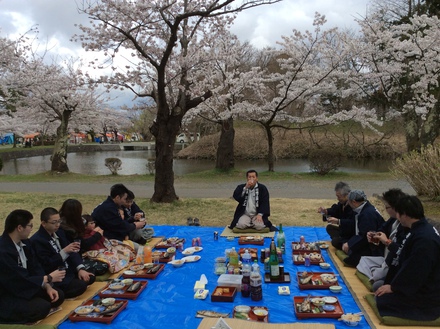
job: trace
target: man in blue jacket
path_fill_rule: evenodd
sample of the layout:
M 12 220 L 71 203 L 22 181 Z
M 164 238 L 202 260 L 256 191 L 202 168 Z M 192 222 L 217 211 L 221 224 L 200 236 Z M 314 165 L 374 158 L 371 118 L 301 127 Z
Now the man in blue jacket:
M 349 203 L 355 214 L 353 220 L 347 220 L 345 224 L 345 220 L 341 219 L 340 224 L 342 231 L 344 224 L 351 227 L 354 226 L 354 235 L 346 242 L 342 246 L 342 250 L 349 255 L 344 260 L 344 264 L 348 266 L 355 267 L 357 266 L 362 256 L 376 256 L 377 248 L 373 247 L 368 241 L 367 237 L 367 233 L 371 231 L 378 231 L 384 222 L 382 215 L 379 212 L 367 199 L 365 193 L 361 190 L 352 190 L 348 195 Z
M 33 226 L 32 220 L 33 218 L 32 214 L 26 210 L 15 210 L 10 213 L 6 219 L 4 232 L 0 239 L 0 322 L 9 324 L 18 323 L 30 323 L 35 322 L 44 318 L 48 315 L 51 309 L 60 306 L 64 300 L 64 293 L 59 289 L 52 287 L 53 282 L 59 282 L 64 278 L 65 272 L 57 270 L 46 275 L 43 269 L 37 260 L 30 245 L 31 243 L 28 238 Z
M 425 218 L 423 206 L 419 199 L 413 195 L 400 198 L 395 208 L 398 219 L 402 226 L 410 229 L 391 262 L 390 269 L 395 266 L 396 270 L 394 276 L 385 278 L 385 284 L 376 290 L 376 300 L 378 309 L 381 316 L 392 316 L 421 321 L 430 321 L 440 318 L 440 234 Z
M 130 191 L 122 184 L 114 184 L 110 190 L 110 196 L 103 202 L 94 209 L 91 215 L 98 226 L 104 230 L 104 236 L 109 239 L 115 239 L 121 241 L 128 239 L 131 232 L 137 229 L 141 229 L 146 225 L 145 221 L 140 221 L 130 222 L 123 219 L 123 214 L 124 212 L 122 208 L 126 203 L 127 197 Z

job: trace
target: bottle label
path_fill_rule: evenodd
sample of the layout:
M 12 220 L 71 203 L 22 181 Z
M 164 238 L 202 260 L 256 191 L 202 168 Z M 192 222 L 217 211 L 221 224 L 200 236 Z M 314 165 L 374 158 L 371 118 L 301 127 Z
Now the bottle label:
M 279 275 L 279 266 L 277 265 L 271 265 L 270 270 L 270 275 L 273 277 L 278 277 Z

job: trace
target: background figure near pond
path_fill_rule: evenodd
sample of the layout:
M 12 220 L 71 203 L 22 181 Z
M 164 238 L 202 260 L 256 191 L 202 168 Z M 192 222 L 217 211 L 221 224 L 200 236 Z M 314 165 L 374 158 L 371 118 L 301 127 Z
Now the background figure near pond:
M 246 174 L 247 182 L 243 184 L 238 185 L 233 193 L 233 197 L 238 203 L 235 211 L 233 220 L 229 227 L 232 228 L 236 227 L 239 229 L 246 229 L 250 228 L 258 230 L 261 230 L 267 227 L 272 231 L 277 231 L 277 228 L 272 225 L 268 218 L 270 215 L 270 208 L 269 191 L 265 185 L 258 183 L 258 173 L 254 170 L 249 170 Z

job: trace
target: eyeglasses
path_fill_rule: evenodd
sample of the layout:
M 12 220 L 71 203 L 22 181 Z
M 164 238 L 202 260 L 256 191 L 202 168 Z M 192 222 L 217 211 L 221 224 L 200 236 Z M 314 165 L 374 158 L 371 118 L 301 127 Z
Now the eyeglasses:
M 27 224 L 26 227 L 34 228 L 33 227 L 33 223 L 29 224 Z
M 95 224 L 95 221 L 90 221 L 86 224 Z
M 50 222 L 49 221 L 46 223 L 54 225 L 61 224 L 62 221 L 60 220 L 57 220 Z

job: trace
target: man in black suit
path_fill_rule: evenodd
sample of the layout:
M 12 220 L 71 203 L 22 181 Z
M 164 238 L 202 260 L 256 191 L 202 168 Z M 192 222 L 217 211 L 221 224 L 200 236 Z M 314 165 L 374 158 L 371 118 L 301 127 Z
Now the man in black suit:
M 86 271 L 81 255 L 79 254 L 80 246 L 78 242 L 69 243 L 64 232 L 60 227 L 60 216 L 57 210 L 49 207 L 42 210 L 41 217 L 41 224 L 39 229 L 31 238 L 32 246 L 38 258 L 44 269 L 45 273 L 49 273 L 61 266 L 66 268 L 66 275 L 62 282 L 54 284 L 63 291 L 66 298 L 72 298 L 80 295 L 86 290 L 88 285 L 92 284 L 95 280 L 94 274 Z
M 40 264 L 39 264 L 30 247 L 31 243 L 28 238 L 33 226 L 32 220 L 33 216 L 29 211 L 23 210 L 13 210 L 6 219 L 4 231 L 0 239 L 0 323 L 30 323 L 35 322 L 44 318 L 48 315 L 51 309 L 60 306 L 64 300 L 64 295 L 62 291 L 52 286 L 53 282 L 61 282 L 65 275 L 65 271 L 55 270 L 46 275 Z

